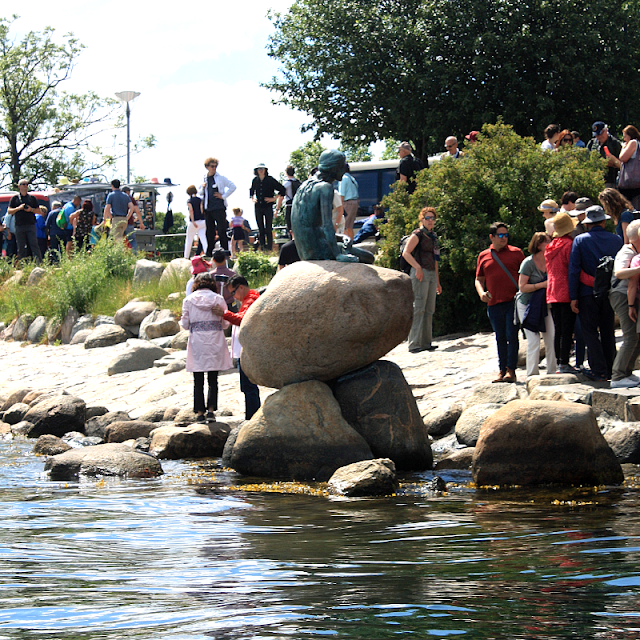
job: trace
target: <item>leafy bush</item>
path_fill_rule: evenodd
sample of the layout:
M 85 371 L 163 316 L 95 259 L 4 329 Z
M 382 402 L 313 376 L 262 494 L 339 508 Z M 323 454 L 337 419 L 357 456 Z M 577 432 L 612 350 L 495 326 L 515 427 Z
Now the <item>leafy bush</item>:
M 156 249 L 162 255 L 170 259 L 174 257 L 183 255 L 184 249 L 185 238 L 182 236 L 178 237 L 157 238 L 156 243 Z M 179 212 L 173 212 L 174 223 L 168 234 L 182 234 L 186 233 L 187 227 L 187 221 L 185 215 Z M 156 212 L 156 230 L 162 230 L 165 216 L 166 214 L 162 212 Z
M 389 210 L 386 223 L 379 226 L 386 241 L 379 262 L 382 266 L 396 267 L 401 238 L 417 227 L 418 215 L 423 206 L 434 206 L 438 214 L 435 231 L 439 234 L 441 249 L 440 276 L 443 292 L 439 297 L 434 318 L 434 332 L 439 335 L 457 331 L 484 330 L 489 328 L 485 305 L 479 300 L 474 287 L 475 267 L 478 254 L 489 246 L 488 230 L 493 221 L 504 221 L 510 228 L 509 244 L 526 249 L 533 233 L 544 230 L 543 218 L 537 207 L 546 197 L 559 201 L 563 191 L 572 190 L 597 202 L 597 196 L 604 186 L 604 161 L 598 154 L 572 148 L 555 153 L 543 153 L 533 138 L 521 138 L 510 126 L 498 121 L 496 125 L 484 125 L 480 142 L 466 148 L 464 160 L 445 159 L 420 173 L 415 192 L 410 197 L 403 183 L 398 183 L 391 194 L 382 201 Z
M 277 270 L 277 265 L 272 263 L 267 255 L 261 253 L 250 251 L 246 251 L 238 254 L 234 268 L 238 273 L 246 278 L 250 286 L 255 288 L 267 284 L 275 274 Z

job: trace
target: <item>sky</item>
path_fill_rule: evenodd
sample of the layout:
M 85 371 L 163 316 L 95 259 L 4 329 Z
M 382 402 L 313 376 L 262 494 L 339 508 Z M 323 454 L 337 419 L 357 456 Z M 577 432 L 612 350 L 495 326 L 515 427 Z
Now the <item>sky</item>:
M 175 6 L 144 1 L 124 2 L 120 0 L 82 2 L 68 0 L 63 4 L 34 0 L 28 1 L 4 0 L 4 17 L 15 13 L 20 17 L 11 30 L 17 39 L 29 31 L 51 26 L 59 37 L 71 31 L 86 47 L 64 88 L 69 92 L 82 93 L 90 90 L 106 97 L 122 91 L 137 91 L 141 94 L 131 105 L 131 139 L 152 134 L 156 137 L 156 147 L 131 157 L 131 174 L 162 180 L 169 178 L 180 186 L 174 188 L 173 211 L 186 211 L 186 186 L 202 183 L 205 172 L 203 160 L 210 155 L 219 159 L 218 171 L 236 184 L 237 190 L 229 199 L 229 207 L 240 206 L 253 224 L 253 206 L 248 196 L 255 165 L 264 162 L 275 177 L 285 170 L 291 152 L 313 137 L 313 132 L 300 133 L 301 126 L 310 121 L 307 115 L 284 106 L 270 104 L 276 95 L 259 85 L 277 73 L 277 63 L 267 56 L 266 45 L 273 28 L 267 17 L 268 9 L 285 13 L 293 0 L 256 0 L 214 1 L 184 0 Z M 107 177 L 126 180 L 126 162 L 124 158 Z M 327 137 L 321 140 L 326 148 L 335 148 L 339 144 Z M 158 209 L 163 211 L 167 203 L 161 195 Z M 122 145 L 127 142 L 124 128 L 119 134 Z

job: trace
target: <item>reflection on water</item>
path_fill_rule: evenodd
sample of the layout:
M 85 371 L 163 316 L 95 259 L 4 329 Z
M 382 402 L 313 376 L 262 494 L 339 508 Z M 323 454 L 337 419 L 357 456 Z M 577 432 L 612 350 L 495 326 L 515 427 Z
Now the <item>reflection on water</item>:
M 153 480 L 53 483 L 42 476 L 43 459 L 30 455 L 31 443 L 1 442 L 0 451 L 0 640 L 29 638 L 138 639 L 262 639 L 337 636 L 343 638 L 439 637 L 498 638 L 640 638 L 640 523 L 638 490 L 634 487 L 607 492 L 588 489 L 557 494 L 536 492 L 484 493 L 460 486 L 442 497 L 420 491 L 421 476 L 412 477 L 405 494 L 393 498 L 344 500 L 310 496 L 225 491 L 225 485 L 239 480 L 218 471 L 211 486 L 197 492 L 187 481 L 200 470 L 198 464 L 164 463 L 166 476 Z

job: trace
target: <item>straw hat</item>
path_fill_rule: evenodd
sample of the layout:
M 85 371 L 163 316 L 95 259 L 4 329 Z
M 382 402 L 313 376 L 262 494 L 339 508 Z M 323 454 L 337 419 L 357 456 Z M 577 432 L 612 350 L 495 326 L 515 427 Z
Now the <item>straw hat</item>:
M 553 213 L 558 211 L 560 207 L 555 201 L 551 199 L 544 200 L 539 206 L 538 210 L 542 212 L 549 212 Z
M 567 235 L 573 231 L 576 225 L 576 221 L 571 216 L 564 212 L 560 212 L 553 217 L 552 220 L 555 229 L 553 237 L 562 237 Z

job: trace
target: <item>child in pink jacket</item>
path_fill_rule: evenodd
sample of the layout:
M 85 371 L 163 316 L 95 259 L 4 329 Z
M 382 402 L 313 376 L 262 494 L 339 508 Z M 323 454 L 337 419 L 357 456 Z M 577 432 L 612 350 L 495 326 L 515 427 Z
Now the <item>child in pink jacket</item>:
M 185 298 L 182 309 L 181 326 L 189 332 L 187 348 L 186 370 L 194 374 L 194 411 L 198 417 L 198 422 L 213 421 L 215 418 L 214 413 L 217 409 L 218 386 L 217 379 L 218 372 L 232 368 L 232 363 L 223 330 L 228 327 L 229 323 L 213 313 L 211 308 L 218 307 L 226 312 L 227 306 L 223 297 L 216 292 L 217 284 L 211 273 L 200 273 L 194 280 L 192 293 Z M 208 382 L 208 395 L 206 408 L 204 398 L 204 375 L 206 371 Z

